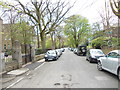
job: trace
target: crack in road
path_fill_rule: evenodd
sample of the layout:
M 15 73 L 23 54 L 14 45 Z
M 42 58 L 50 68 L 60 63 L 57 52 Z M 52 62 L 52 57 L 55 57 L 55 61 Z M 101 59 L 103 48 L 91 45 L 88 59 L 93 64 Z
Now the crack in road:
M 81 84 L 79 83 L 73 83 L 72 80 L 72 75 L 70 74 L 63 74 L 65 75 L 61 75 L 61 80 L 53 85 L 55 85 L 57 87 L 63 86 L 61 87 L 65 88 L 69 88 L 75 85 L 76 84 Z

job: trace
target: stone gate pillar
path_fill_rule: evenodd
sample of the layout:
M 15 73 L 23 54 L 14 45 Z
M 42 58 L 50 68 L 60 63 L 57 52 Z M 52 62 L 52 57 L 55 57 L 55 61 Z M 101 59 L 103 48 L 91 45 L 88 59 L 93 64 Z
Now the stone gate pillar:
M 35 62 L 35 48 L 34 44 L 31 44 L 31 58 L 32 62 Z
M 21 68 L 22 66 L 22 60 L 21 47 L 21 43 L 20 45 L 19 41 L 14 41 L 13 46 L 13 55 L 12 56 L 13 60 L 17 60 L 18 64 L 18 68 Z

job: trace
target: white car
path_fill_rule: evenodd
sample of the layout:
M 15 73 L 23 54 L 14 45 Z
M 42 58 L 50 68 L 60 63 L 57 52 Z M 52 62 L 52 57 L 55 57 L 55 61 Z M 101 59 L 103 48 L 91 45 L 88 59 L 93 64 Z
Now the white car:
M 99 71 L 100 69 L 100 71 L 104 69 L 105 70 L 110 72 L 118 76 L 118 77 L 120 81 L 120 50 L 114 50 L 110 52 L 106 55 L 107 56 L 101 57 L 98 59 L 98 62 L 97 67 Z

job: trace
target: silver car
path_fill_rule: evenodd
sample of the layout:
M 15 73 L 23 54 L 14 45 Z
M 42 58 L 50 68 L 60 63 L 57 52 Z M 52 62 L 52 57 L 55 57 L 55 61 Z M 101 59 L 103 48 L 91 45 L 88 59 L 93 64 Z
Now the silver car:
M 105 70 L 110 72 L 118 76 L 118 77 L 120 81 L 120 50 L 114 50 L 110 52 L 106 55 L 107 56 L 101 57 L 98 59 L 98 62 L 97 67 L 99 71 L 100 69 L 100 71 L 104 69 Z
M 56 60 L 58 59 L 58 56 L 56 51 L 54 50 L 51 50 L 47 51 L 44 58 L 45 58 L 45 61 Z

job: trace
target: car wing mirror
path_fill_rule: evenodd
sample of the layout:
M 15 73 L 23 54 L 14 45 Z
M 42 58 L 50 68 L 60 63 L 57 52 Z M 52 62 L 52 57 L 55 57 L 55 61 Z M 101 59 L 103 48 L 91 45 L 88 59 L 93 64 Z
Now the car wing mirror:
M 105 57 L 108 57 L 106 54 Z

